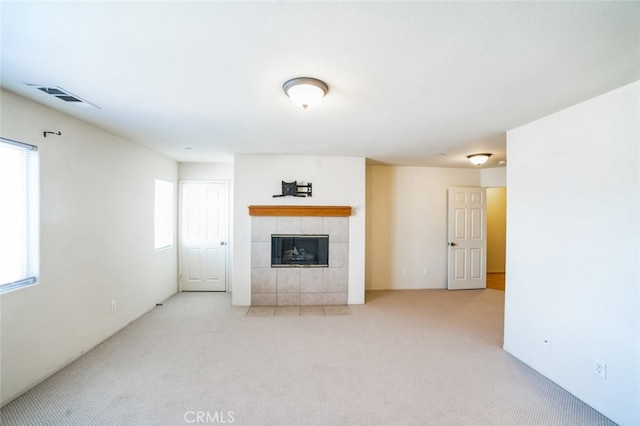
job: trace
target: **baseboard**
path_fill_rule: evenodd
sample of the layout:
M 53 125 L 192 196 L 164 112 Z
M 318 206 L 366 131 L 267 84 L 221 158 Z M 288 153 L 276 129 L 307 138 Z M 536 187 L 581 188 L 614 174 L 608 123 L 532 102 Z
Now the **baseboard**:
M 147 314 L 157 307 L 155 303 L 151 308 L 143 312 L 143 313 L 131 320 L 121 327 L 112 332 L 105 337 L 101 339 L 95 344 L 89 348 L 80 352 L 77 356 L 73 357 L 62 364 L 61 366 L 45 376 L 41 379 L 28 385 L 21 391 L 10 397 L 5 401 L 1 401 L 0 408 L 5 406 L 14 400 L 20 397 L 62 370 L 88 353 L 107 340 Z M 175 295 L 175 293 L 164 300 L 167 300 Z

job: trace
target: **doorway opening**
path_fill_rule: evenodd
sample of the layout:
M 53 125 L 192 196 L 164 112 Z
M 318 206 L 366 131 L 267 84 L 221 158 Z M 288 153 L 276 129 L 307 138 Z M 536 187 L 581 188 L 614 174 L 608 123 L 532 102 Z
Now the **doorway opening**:
M 180 185 L 180 225 L 179 230 L 180 252 L 180 291 L 227 291 L 228 191 L 228 183 L 224 181 L 182 181 Z
M 487 207 L 487 288 L 498 290 L 505 291 L 506 251 L 506 187 L 492 187 L 486 189 Z

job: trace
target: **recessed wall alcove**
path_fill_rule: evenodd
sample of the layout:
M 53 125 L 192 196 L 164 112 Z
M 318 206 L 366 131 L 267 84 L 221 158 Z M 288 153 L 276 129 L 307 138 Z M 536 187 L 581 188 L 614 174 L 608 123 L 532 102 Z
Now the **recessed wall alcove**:
M 345 206 L 248 206 L 251 217 L 251 306 L 342 305 L 346 305 L 348 301 L 349 251 L 349 217 L 351 213 L 351 207 Z M 320 234 L 329 235 L 329 261 L 327 267 L 271 267 L 272 236 L 275 234 L 307 235 Z

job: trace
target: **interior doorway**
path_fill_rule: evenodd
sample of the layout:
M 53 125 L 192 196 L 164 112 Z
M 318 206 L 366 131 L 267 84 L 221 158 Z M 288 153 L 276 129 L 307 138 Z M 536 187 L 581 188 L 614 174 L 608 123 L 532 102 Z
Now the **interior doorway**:
M 487 202 L 487 288 L 505 291 L 506 283 L 506 195 L 507 197 L 506 187 L 492 187 L 486 188 Z
M 180 188 L 181 199 L 179 236 L 180 240 L 180 285 L 181 291 L 227 291 L 226 267 L 228 226 L 228 182 L 204 181 L 182 181 Z
M 487 244 L 486 219 L 487 215 L 486 211 L 487 205 L 485 188 L 477 187 L 456 187 L 448 189 L 448 267 L 447 290 L 482 289 L 486 288 L 486 254 Z

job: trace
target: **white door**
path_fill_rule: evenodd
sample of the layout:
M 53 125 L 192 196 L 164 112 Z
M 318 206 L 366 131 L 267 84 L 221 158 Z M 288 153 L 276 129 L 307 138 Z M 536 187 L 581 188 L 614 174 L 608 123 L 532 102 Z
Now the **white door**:
M 449 290 L 486 288 L 486 192 L 484 188 L 477 188 L 449 188 L 448 193 L 448 282 L 447 286 Z
M 226 182 L 200 182 L 182 181 L 181 186 L 180 261 L 180 281 L 182 291 L 226 291 L 226 262 L 227 246 L 228 186 Z

